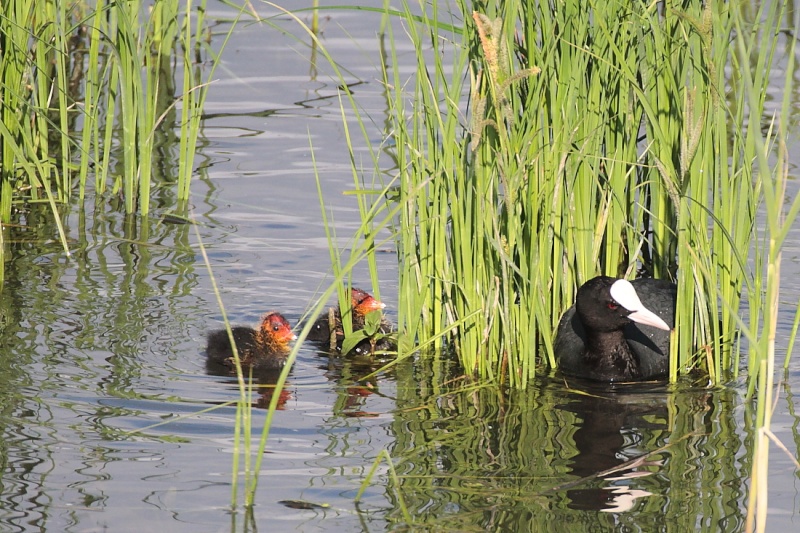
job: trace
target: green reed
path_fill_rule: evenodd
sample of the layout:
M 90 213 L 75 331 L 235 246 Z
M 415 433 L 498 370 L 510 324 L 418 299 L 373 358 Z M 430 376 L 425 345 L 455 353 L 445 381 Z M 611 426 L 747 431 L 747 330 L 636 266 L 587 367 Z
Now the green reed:
M 763 173 L 752 168 L 761 136 L 759 119 L 764 109 L 764 84 L 773 65 L 779 17 L 755 26 L 725 2 L 658 3 L 561 2 L 556 5 L 515 1 L 485 3 L 478 14 L 462 1 L 460 14 L 440 13 L 434 4 L 415 19 L 406 5 L 407 33 L 418 54 L 417 72 L 407 80 L 397 70 L 390 25 L 390 63 L 384 68 L 402 212 L 396 236 L 400 258 L 400 328 L 421 342 L 479 310 L 450 337 L 467 372 L 523 387 L 543 364 L 554 368 L 552 341 L 559 316 L 573 301 L 577 286 L 597 274 L 632 277 L 644 275 L 675 280 L 679 289 L 671 378 L 699 367 L 716 383 L 738 375 L 738 346 L 735 342 L 743 286 L 750 298 L 757 297 L 756 279 L 746 260 L 753 247 L 755 213 L 761 200 Z M 736 24 L 747 29 L 745 46 L 754 51 L 746 64 L 731 44 Z M 758 82 L 751 93 L 739 71 L 746 66 Z M 449 31 L 458 18 L 464 21 L 462 32 Z M 758 300 L 751 302 L 751 314 L 758 321 Z
M 368 138 L 367 120 L 348 87 L 346 77 L 341 68 L 328 51 L 318 36 L 313 25 L 309 26 L 295 14 L 276 4 L 270 4 L 295 22 L 310 42 L 312 69 L 315 69 L 316 55 L 320 54 L 330 65 L 333 79 L 341 87 L 340 106 L 346 145 L 350 159 L 354 188 L 345 194 L 355 196 L 362 222 L 346 248 L 351 251 L 346 258 L 338 246 L 332 221 L 328 217 L 317 174 L 318 191 L 322 219 L 329 245 L 334 282 L 331 287 L 336 289 L 340 309 L 350 308 L 350 288 L 352 284 L 351 273 L 354 266 L 362 261 L 367 262 L 372 284 L 372 294 L 380 300 L 380 291 L 375 253 L 376 249 L 392 239 L 390 233 L 381 236 L 381 232 L 389 228 L 398 211 L 399 206 L 391 206 L 382 201 L 375 201 L 374 198 L 382 198 L 385 188 L 392 186 L 380 180 L 381 168 L 378 162 L 381 147 L 366 145 L 368 167 L 363 167 L 363 162 L 357 159 L 345 110 L 345 101 L 363 138 Z M 352 333 L 351 315 L 343 314 L 342 319 L 345 336 Z M 375 177 L 368 186 L 363 178 L 366 173 Z M 323 308 L 319 307 L 311 314 L 311 322 Z M 322 299 L 326 299 L 332 289 L 328 288 Z
M 196 68 L 194 56 L 203 42 L 202 33 L 205 29 L 205 2 L 194 8 L 188 2 L 183 13 L 179 8 L 180 3 L 158 2 L 150 8 L 148 3 L 136 2 L 98 4 L 94 15 L 89 21 L 93 39 L 89 43 L 91 57 L 96 58 L 98 67 L 87 76 L 87 104 L 98 114 L 90 118 L 90 131 L 84 131 L 84 142 L 94 149 L 93 155 L 100 169 L 95 176 L 95 189 L 104 193 L 110 177 L 115 194 L 121 192 L 127 213 L 149 214 L 151 191 L 156 184 L 153 172 L 156 150 L 162 141 L 159 131 L 177 127 L 180 131 L 177 197 L 181 200 L 188 198 L 187 176 L 191 176 L 191 168 L 199 129 L 199 110 L 206 94 Z M 175 95 L 175 59 L 180 57 L 183 68 L 183 93 Z M 179 102 L 183 104 L 180 123 L 170 119 L 174 108 Z M 106 35 L 108 40 L 99 45 L 93 38 Z M 88 174 L 81 174 L 83 183 Z
M 524 387 L 540 366 L 555 367 L 551 344 L 559 316 L 573 302 L 577 286 L 599 273 L 630 277 L 644 275 L 675 280 L 679 290 L 670 379 L 696 368 L 706 373 L 711 384 L 737 377 L 740 346 L 747 341 L 749 394 L 759 398 L 755 423 L 759 440 L 754 462 L 749 520 L 763 528 L 766 509 L 767 444 L 772 393 L 781 247 L 800 210 L 798 198 L 785 205 L 786 157 L 783 147 L 790 116 L 787 96 L 793 93 L 793 54 L 785 73 L 784 108 L 764 125 L 766 86 L 774 69 L 783 21 L 793 15 L 786 1 L 761 5 L 752 13 L 743 5 L 720 2 L 609 3 L 568 1 L 555 4 L 487 1 L 476 14 L 466 2 L 460 2 L 461 14 L 440 13 L 434 4 L 417 20 L 406 7 L 407 35 L 417 52 L 417 72 L 407 80 L 397 71 L 390 25 L 391 61 L 384 70 L 392 119 L 390 125 L 403 209 L 396 237 L 400 258 L 400 321 L 404 331 L 422 342 L 477 311 L 476 319 L 463 323 L 450 338 L 467 373 Z M 461 32 L 445 30 L 448 17 L 465 21 Z M 749 323 L 739 318 L 743 289 L 748 303 Z M 759 207 L 767 218 L 760 238 L 755 223 Z
M 266 414 L 262 431 L 256 449 L 252 445 L 252 426 L 253 420 L 252 403 L 249 399 L 252 395 L 252 380 L 245 376 L 237 354 L 234 355 L 240 392 L 234 437 L 236 444 L 232 468 L 233 484 L 231 505 L 234 510 L 238 503 L 238 486 L 240 455 L 244 455 L 244 499 L 243 506 L 248 509 L 253 507 L 260 476 L 261 465 L 267 446 L 271 426 L 280 396 L 291 368 L 296 358 L 297 352 L 311 330 L 317 317 L 323 313 L 329 299 L 336 293 L 339 297 L 339 304 L 343 309 L 350 306 L 349 290 L 351 285 L 351 274 L 356 265 L 364 261 L 374 265 L 374 240 L 359 237 L 367 235 L 373 230 L 381 230 L 393 216 L 392 212 L 378 222 L 376 213 L 368 212 L 367 221 L 361 225 L 349 249 L 349 256 L 345 257 L 336 246 L 332 223 L 327 218 L 318 175 L 317 182 L 323 221 L 329 241 L 334 276 L 332 282 L 322 294 L 303 320 L 296 342 L 279 377 L 274 386 L 273 392 Z M 342 318 L 346 336 L 352 333 L 352 326 L 348 321 L 349 315 L 343 314 Z M 373 279 L 373 288 L 377 287 L 376 278 L 377 274 L 373 265 L 371 272 Z M 224 307 L 220 298 L 219 303 L 224 315 Z M 312 148 L 312 159 L 316 169 L 316 164 Z M 204 257 L 211 271 L 204 251 Z M 385 208 L 377 207 L 379 211 Z
M 286 363 L 274 385 L 264 418 L 262 431 L 255 446 L 253 428 L 254 416 L 252 399 L 256 385 L 250 372 L 242 366 L 225 309 L 225 305 L 213 274 L 213 270 L 197 226 L 195 224 L 195 235 L 198 241 L 201 255 L 208 271 L 212 286 L 228 335 L 233 354 L 234 367 L 239 391 L 239 396 L 236 402 L 236 414 L 234 426 L 234 447 L 231 469 L 231 509 L 236 510 L 240 504 L 239 491 L 243 490 L 241 506 L 248 510 L 252 510 L 260 477 L 261 465 L 267 446 L 272 421 L 279 404 L 281 394 L 298 351 L 313 324 L 313 319 L 321 313 L 327 300 L 336 290 L 336 285 L 332 285 L 317 303 L 312 313 L 312 318 L 308 320 L 298 335 L 298 339 L 291 350 Z
M 73 180 L 77 178 L 77 196 L 83 200 L 94 173 L 94 193 L 104 195 L 110 185 L 112 194 L 121 196 L 127 213 L 148 214 L 153 190 L 176 183 L 178 200 L 187 200 L 201 116 L 208 81 L 220 58 L 212 52 L 210 74 L 200 61 L 208 46 L 205 3 L 186 2 L 183 8 L 176 2 L 110 2 L 102 0 L 89 6 L 81 2 L 6 2 L 0 9 L 3 32 L 3 53 L 0 59 L 0 96 L 3 102 L 0 137 L 0 223 L 10 223 L 15 205 L 23 209 L 26 203 L 47 202 L 59 227 L 59 238 L 69 254 L 60 214 L 74 196 Z M 168 173 L 164 177 L 153 173 L 157 162 L 172 149 L 172 142 L 179 143 L 177 181 Z M 182 76 L 182 92 L 176 91 L 174 78 Z M 239 18 L 232 23 L 221 50 Z M 175 108 L 180 105 L 181 117 L 175 118 Z M 175 65 L 181 63 L 184 71 L 176 71 Z M 180 129 L 180 140 L 171 130 Z M 0 260 L 6 250 L 0 246 Z
M 202 124 L 202 114 L 210 83 L 220 61 L 220 57 L 244 12 L 252 7 L 247 2 L 243 2 L 219 46 L 219 52 L 214 52 L 208 45 L 206 34 L 208 30 L 206 19 L 206 4 L 205 0 L 195 9 L 195 17 L 184 16 L 181 42 L 183 71 L 182 75 L 183 83 L 180 106 L 180 120 L 179 163 L 177 184 L 178 198 L 182 203 L 189 199 L 191 180 L 194 170 L 194 159 Z M 210 66 L 206 69 L 201 59 L 204 49 L 211 58 Z M 192 0 L 187 0 L 185 13 L 191 13 L 193 4 Z
M 11 221 L 12 207 L 23 202 L 34 203 L 47 202 L 56 215 L 56 206 L 68 197 L 70 185 L 70 145 L 65 138 L 54 138 L 48 133 L 53 129 L 69 131 L 67 60 L 62 52 L 66 47 L 71 22 L 65 7 L 52 2 L 5 2 L 0 8 L 0 25 L 3 29 L 3 49 L 0 55 L 0 182 L 0 226 Z M 57 224 L 59 238 L 67 254 L 69 254 L 65 233 L 59 216 L 53 216 Z M 5 246 L 0 246 L 0 284 L 3 279 Z
M 773 114 L 766 134 L 753 136 L 755 164 L 763 191 L 763 204 L 766 216 L 765 226 L 761 231 L 764 239 L 756 245 L 757 270 L 754 274 L 752 291 L 757 291 L 761 323 L 758 315 L 751 318 L 749 327 L 741 324 L 750 345 L 748 364 L 750 376 L 749 393 L 756 393 L 755 447 L 751 469 L 751 487 L 748 503 L 747 530 L 765 531 L 768 507 L 768 492 L 769 440 L 776 440 L 770 429 L 771 417 L 778 391 L 774 382 L 776 337 L 780 284 L 780 275 L 782 248 L 800 212 L 800 194 L 788 201 L 786 193 L 789 161 L 786 145 L 790 125 L 791 95 L 794 91 L 795 54 L 793 50 L 788 53 L 780 113 Z M 785 4 L 761 6 L 754 19 L 765 21 L 763 28 L 756 25 L 749 27 L 737 22 L 735 43 L 741 63 L 748 66 L 754 52 L 759 51 L 758 61 L 766 63 L 763 41 L 767 35 L 773 44 L 769 48 L 774 50 L 777 44 L 777 29 L 786 20 L 795 33 L 800 31 L 800 13 Z M 766 92 L 765 82 L 758 77 L 758 73 L 742 67 L 741 72 L 747 99 L 750 123 L 761 124 L 762 115 L 752 113 Z M 788 345 L 793 346 L 797 329 L 794 327 Z M 770 165 L 770 157 L 774 157 L 774 165 Z
M 363 135 L 368 139 L 366 123 L 340 71 L 312 29 L 287 11 L 331 66 L 342 88 L 343 119 L 362 224 L 351 242 L 349 257 L 339 250 L 322 200 L 322 215 L 331 245 L 334 283 L 321 296 L 300 334 L 299 346 L 334 290 L 345 307 L 352 268 L 366 259 L 376 288 L 374 254 L 380 232 L 393 225 L 400 263 L 399 327 L 405 340 L 429 345 L 446 332 L 468 374 L 524 387 L 543 364 L 553 367 L 552 341 L 557 320 L 582 282 L 599 273 L 631 277 L 642 274 L 674 279 L 680 288 L 671 378 L 698 367 L 715 383 L 737 376 L 739 345 L 734 342 L 738 330 L 748 339 L 750 390 L 760 392 L 756 426 L 762 441 L 753 466 L 753 480 L 765 476 L 775 327 L 781 244 L 797 213 L 797 200 L 782 214 L 785 177 L 778 129 L 761 135 L 765 89 L 761 85 L 772 68 L 783 4 L 755 14 L 756 26 L 722 2 L 654 5 L 640 2 L 620 4 L 566 1 L 554 7 L 514 1 L 487 4 L 479 14 L 439 12 L 436 2 L 419 16 L 410 10 L 384 12 L 405 19 L 407 34 L 417 51 L 417 72 L 408 80 L 400 72 L 391 23 L 384 26 L 390 46 L 381 57 L 390 123 L 385 150 L 397 163 L 397 176 L 388 184 L 381 182 L 380 150 L 367 144 L 372 162 L 357 161 L 343 106 L 350 105 Z M 254 464 L 245 456 L 245 506 L 252 506 L 277 395 L 273 396 Z M 243 391 L 236 437 L 249 447 L 252 416 Z M 769 221 L 765 249 L 754 239 L 756 210 L 763 200 Z M 766 489 L 754 484 L 750 516 L 763 525 Z M 743 287 L 749 300 L 750 324 L 739 319 Z M 398 197 L 384 203 L 375 193 L 380 189 Z M 691 428 L 676 428 L 680 438 L 691 438 Z M 784 109 L 776 123 L 784 128 L 789 110 Z M 768 155 L 777 154 L 778 163 L 770 168 Z M 423 359 L 439 354 L 436 349 L 420 354 Z M 429 388 L 441 387 L 439 373 Z M 752 249 L 755 268 L 746 261 Z M 376 176 L 370 186 L 362 176 Z
M 332 282 L 323 292 L 304 318 L 297 339 L 284 368 L 275 384 L 271 400 L 266 412 L 263 428 L 257 446 L 253 446 L 253 430 L 252 381 L 241 366 L 238 354 L 234 354 L 235 363 L 240 395 L 238 400 L 234 439 L 235 443 L 234 458 L 232 466 L 232 484 L 231 507 L 235 510 L 239 503 L 239 478 L 243 473 L 243 508 L 252 510 L 260 476 L 261 463 L 267 447 L 272 421 L 283 388 L 298 351 L 311 329 L 317 317 L 321 315 L 333 293 L 338 295 L 339 304 L 343 309 L 350 306 L 349 288 L 352 282 L 351 275 L 354 267 L 364 261 L 368 262 L 374 295 L 379 298 L 375 249 L 382 244 L 375 236 L 387 227 L 396 214 L 397 208 L 391 209 L 382 202 L 369 202 L 365 199 L 375 193 L 361 186 L 345 114 L 342 118 L 347 135 L 347 144 L 353 166 L 355 189 L 350 192 L 356 195 L 363 222 L 347 248 L 350 252 L 346 256 L 337 246 L 332 220 L 328 218 L 318 176 L 317 181 L 323 224 L 329 241 L 333 274 Z M 277 6 L 273 6 L 296 22 L 312 43 L 312 58 L 319 52 L 333 67 L 335 76 L 340 86 L 346 88 L 346 80 L 313 29 L 293 14 Z M 345 89 L 343 94 L 355 110 L 362 134 L 366 134 L 365 123 L 360 116 L 351 93 Z M 353 332 L 349 314 L 344 314 L 342 318 L 346 335 Z M 226 325 L 224 305 L 214 284 Z M 203 249 L 203 256 L 213 280 L 213 272 Z M 312 160 L 316 171 L 316 159 L 311 145 Z M 272 25 L 269 19 L 261 21 Z

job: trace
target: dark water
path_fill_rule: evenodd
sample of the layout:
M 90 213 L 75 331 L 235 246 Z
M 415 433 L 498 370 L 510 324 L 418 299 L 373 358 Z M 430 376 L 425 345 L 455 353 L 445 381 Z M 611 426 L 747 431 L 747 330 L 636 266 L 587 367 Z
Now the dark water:
M 150 218 L 125 218 L 112 200 L 91 198 L 64 218 L 74 257 L 65 259 L 44 210 L 26 213 L 29 229 L 17 230 L 0 305 L 0 458 L 3 467 L 0 524 L 1 531 L 377 531 L 402 526 L 404 504 L 422 529 L 458 531 L 689 531 L 742 531 L 750 471 L 752 405 L 739 384 L 708 390 L 689 381 L 674 387 L 571 390 L 561 380 L 544 377 L 524 392 L 468 387 L 457 380 L 442 390 L 443 376 L 459 376 L 448 364 L 405 363 L 374 380 L 361 379 L 370 369 L 348 362 L 330 362 L 310 346 L 302 347 L 273 422 L 252 516 L 230 512 L 235 407 L 208 408 L 238 399 L 232 378 L 206 375 L 203 354 L 205 331 L 220 327 L 220 314 L 192 226 L 162 221 L 173 204 L 165 191 Z M 329 257 L 317 198 L 310 146 L 314 149 L 325 198 L 343 247 L 360 222 L 354 197 L 341 194 L 353 186 L 336 85 L 321 62 L 316 77 L 309 65 L 309 48 L 267 26 L 252 24 L 237 28 L 208 103 L 201 159 L 206 167 L 192 186 L 192 206 L 231 322 L 253 325 L 266 310 L 279 309 L 295 324 L 330 281 Z M 322 23 L 324 44 L 348 71 L 358 102 L 377 124 L 371 143 L 380 144 L 385 105 L 377 79 L 379 18 L 363 13 L 327 11 Z M 798 520 L 797 475 L 785 452 L 771 448 L 769 530 L 789 531 Z M 795 457 L 800 443 L 794 389 L 800 386 L 800 366 L 794 362 L 778 398 L 772 429 Z M 780 347 L 783 351 L 800 291 L 797 238 L 793 238 L 785 254 Z M 396 256 L 378 254 L 381 296 L 390 311 L 396 307 Z M 381 450 L 390 452 L 400 482 L 394 486 L 385 460 L 358 506 L 352 501 Z M 354 283 L 370 289 L 366 265 L 356 268 Z M 255 411 L 254 441 L 263 427 L 263 411 Z M 279 503 L 288 500 L 318 504 L 310 509 Z M 413 64 L 413 52 L 401 47 L 400 60 Z M 252 397 L 259 406 L 268 401 L 267 394 Z M 279 25 L 297 31 L 287 18 Z M 220 7 L 211 16 L 231 15 Z M 158 162 L 169 170 L 169 156 Z

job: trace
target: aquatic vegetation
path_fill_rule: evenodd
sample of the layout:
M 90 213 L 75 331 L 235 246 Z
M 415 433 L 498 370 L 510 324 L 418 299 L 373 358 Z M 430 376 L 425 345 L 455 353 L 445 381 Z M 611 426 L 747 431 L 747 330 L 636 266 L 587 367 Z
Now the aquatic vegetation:
M 556 368 L 552 345 L 559 317 L 573 302 L 577 287 L 598 274 L 622 277 L 650 276 L 675 281 L 678 287 L 676 325 L 671 347 L 670 380 L 695 370 L 704 373 L 712 385 L 738 377 L 741 348 L 747 340 L 749 392 L 767 403 L 773 388 L 774 344 L 781 245 L 800 208 L 798 198 L 785 202 L 784 140 L 791 115 L 787 99 L 779 112 L 767 112 L 765 86 L 774 70 L 781 24 L 797 28 L 798 22 L 787 1 L 760 6 L 752 12 L 724 2 L 642 3 L 489 1 L 474 12 L 469 2 L 458 2 L 459 13 L 444 12 L 433 5 L 415 20 L 406 6 L 407 34 L 418 55 L 417 72 L 405 79 L 392 52 L 383 72 L 393 119 L 386 131 L 397 166 L 401 219 L 397 226 L 401 287 L 400 330 L 423 342 L 469 316 L 449 337 L 467 374 L 524 388 L 542 367 Z M 787 54 L 786 93 L 791 92 L 794 55 Z M 756 427 L 769 428 L 769 410 L 762 405 Z M 763 205 L 767 221 L 763 231 L 755 226 L 756 212 Z M 441 30 L 453 20 L 463 20 L 460 31 Z M 747 297 L 748 324 L 741 317 L 741 297 Z M 765 453 L 758 455 L 758 472 L 766 472 Z M 396 39 L 387 25 L 390 44 Z
M 341 307 L 347 305 L 353 265 L 367 261 L 377 297 L 376 250 L 394 239 L 400 259 L 400 360 L 418 347 L 422 378 L 404 393 L 417 397 L 423 387 L 431 403 L 419 425 L 425 427 L 452 375 L 437 372 L 444 352 L 455 350 L 471 387 L 510 384 L 518 396 L 542 368 L 556 367 L 552 342 L 560 314 L 573 303 L 577 286 L 598 273 L 629 277 L 643 274 L 677 281 L 679 312 L 670 369 L 671 379 L 694 370 L 713 386 L 738 376 L 740 350 L 746 341 L 750 397 L 758 398 L 752 419 L 758 446 L 752 465 L 751 520 L 763 524 L 770 416 L 782 245 L 800 207 L 797 199 L 786 199 L 786 132 L 795 63 L 789 57 L 782 110 L 766 113 L 767 73 L 775 71 L 779 35 L 787 4 L 776 2 L 751 13 L 720 2 L 598 4 L 573 1 L 550 4 L 511 1 L 485 3 L 478 14 L 465 1 L 451 14 L 434 2 L 419 15 L 407 4 L 400 11 L 385 8 L 386 20 L 403 18 L 405 35 L 396 37 L 397 26 L 385 22 L 381 60 L 388 115 L 383 143 L 378 143 L 343 76 L 311 26 L 288 12 L 337 76 L 355 198 L 363 221 L 347 247 L 337 247 L 322 198 L 322 217 L 329 236 L 333 281 L 311 312 L 302 339 L 335 291 Z M 2 57 L 4 107 L 0 209 L 3 222 L 23 203 L 46 202 L 59 222 L 58 210 L 75 191 L 119 194 L 127 212 L 147 214 L 153 190 L 171 190 L 172 184 L 158 176 L 159 135 L 174 133 L 177 109 L 182 113 L 177 198 L 186 199 L 204 92 L 201 67 L 189 56 L 204 48 L 204 10 L 193 18 L 161 3 L 146 18 L 136 2 L 98 5 L 101 15 L 44 3 L 54 24 L 34 26 L 13 39 L 19 46 Z M 236 425 L 231 507 L 237 507 L 239 480 L 244 478 L 244 506 L 252 509 L 270 424 L 281 394 L 272 395 L 263 434 L 251 455 L 252 383 L 237 364 L 240 394 Z M 402 472 L 410 465 L 384 451 L 404 520 L 410 521 L 402 490 L 415 483 Z M 417 70 L 409 76 L 399 63 L 395 40 L 408 36 L 416 52 Z M 98 66 L 78 75 L 85 82 L 83 98 L 70 92 L 70 64 Z M 170 64 L 182 48 L 183 90 L 175 100 Z M 369 151 L 358 152 L 347 125 L 356 117 Z M 460 451 L 464 423 L 438 435 Z M 19 29 L 23 20 L 41 23 L 23 1 L 10 28 Z M 477 395 L 466 393 L 451 407 L 456 414 L 468 412 Z M 556 425 L 529 449 L 537 451 L 560 436 Z M 418 445 L 403 427 L 398 439 L 410 455 Z M 281 390 L 295 355 L 294 348 L 275 387 Z M 488 443 L 497 431 L 488 427 L 474 441 Z M 763 204 L 764 228 L 755 227 L 756 211 Z M 72 32 L 88 46 L 68 48 Z M 345 337 L 355 328 L 346 316 L 341 318 Z M 743 294 L 749 306 L 747 321 L 740 318 Z M 364 334 L 377 333 L 381 322 L 374 318 Z M 548 420 L 542 416 L 528 433 L 544 428 Z M 515 426 L 503 440 L 516 444 Z M 397 166 L 385 174 L 387 155 Z M 694 433 L 675 429 L 675 440 Z M 727 441 L 715 433 L 717 448 Z M 670 468 L 683 467 L 680 455 Z M 80 141 L 66 134 L 79 130 Z
M 0 223 L 8 224 L 27 204 L 47 202 L 59 228 L 59 237 L 66 254 L 70 251 L 61 222 L 63 209 L 73 197 L 83 200 L 89 187 L 98 195 L 109 194 L 121 197 L 126 213 L 149 214 L 151 195 L 165 189 L 176 196 L 183 209 L 188 198 L 203 103 L 219 57 L 208 46 L 205 2 L 187 4 L 183 11 L 177 2 L 97 2 L 90 6 L 80 2 L 26 1 L 4 4 L 0 10 L 4 31 L 3 55 L 0 59 L 0 99 L 4 102 L 0 124 Z M 4 246 L 0 245 L 0 283 L 2 276 Z M 221 51 L 235 26 L 236 18 L 220 46 Z M 204 53 L 211 58 L 207 68 L 202 64 Z M 182 88 L 176 88 L 175 78 L 182 79 Z M 178 157 L 169 152 L 177 143 Z
M 751 329 L 759 323 L 761 272 L 747 265 L 748 250 L 761 257 L 755 226 L 756 211 L 778 166 L 753 166 L 778 139 L 774 128 L 761 135 L 765 105 L 763 85 L 773 67 L 776 31 L 786 6 L 754 14 L 752 20 L 724 3 L 691 2 L 678 8 L 637 2 L 631 4 L 564 2 L 557 5 L 523 2 L 488 3 L 474 14 L 467 3 L 459 3 L 460 13 L 446 13 L 432 6 L 407 33 L 418 54 L 417 71 L 406 80 L 388 59 L 384 71 L 392 120 L 386 134 L 393 142 L 385 148 L 397 162 L 397 203 L 402 206 L 396 236 L 400 259 L 401 296 L 400 331 L 422 342 L 478 311 L 448 337 L 468 373 L 524 387 L 541 367 L 556 367 L 552 344 L 559 317 L 573 303 L 577 286 L 598 274 L 625 277 L 649 276 L 676 281 L 678 288 L 676 335 L 672 348 L 670 378 L 698 369 L 716 384 L 739 375 L 741 295 L 749 297 Z M 465 21 L 461 31 L 439 30 L 460 17 Z M 750 349 L 749 375 L 754 381 L 760 372 Z M 386 26 L 389 42 L 394 43 L 391 26 Z M 751 69 L 745 77 L 740 70 L 746 63 Z

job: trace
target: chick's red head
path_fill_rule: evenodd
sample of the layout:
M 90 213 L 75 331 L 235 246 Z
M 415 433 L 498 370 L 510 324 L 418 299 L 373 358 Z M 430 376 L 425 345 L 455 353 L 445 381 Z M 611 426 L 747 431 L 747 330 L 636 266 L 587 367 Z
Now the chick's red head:
M 351 300 L 354 314 L 360 315 L 362 316 L 376 310 L 381 310 L 385 308 L 385 304 L 378 300 L 368 293 L 358 288 L 353 288 L 351 291 Z
M 296 339 L 296 335 L 294 334 L 288 321 L 279 313 L 274 311 L 268 313 L 263 316 L 260 329 L 261 334 L 274 341 L 283 344 Z

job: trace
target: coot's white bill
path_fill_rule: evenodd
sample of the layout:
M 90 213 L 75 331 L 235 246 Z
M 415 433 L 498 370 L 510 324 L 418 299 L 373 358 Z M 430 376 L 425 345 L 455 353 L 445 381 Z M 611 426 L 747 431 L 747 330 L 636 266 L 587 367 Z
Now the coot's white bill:
M 632 284 L 628 281 L 623 279 L 619 279 L 610 286 L 610 293 L 613 299 L 623 307 L 632 313 L 628 315 L 629 319 L 640 324 L 649 325 L 660 329 L 669 331 L 670 327 L 657 315 L 645 307 L 642 303 Z

